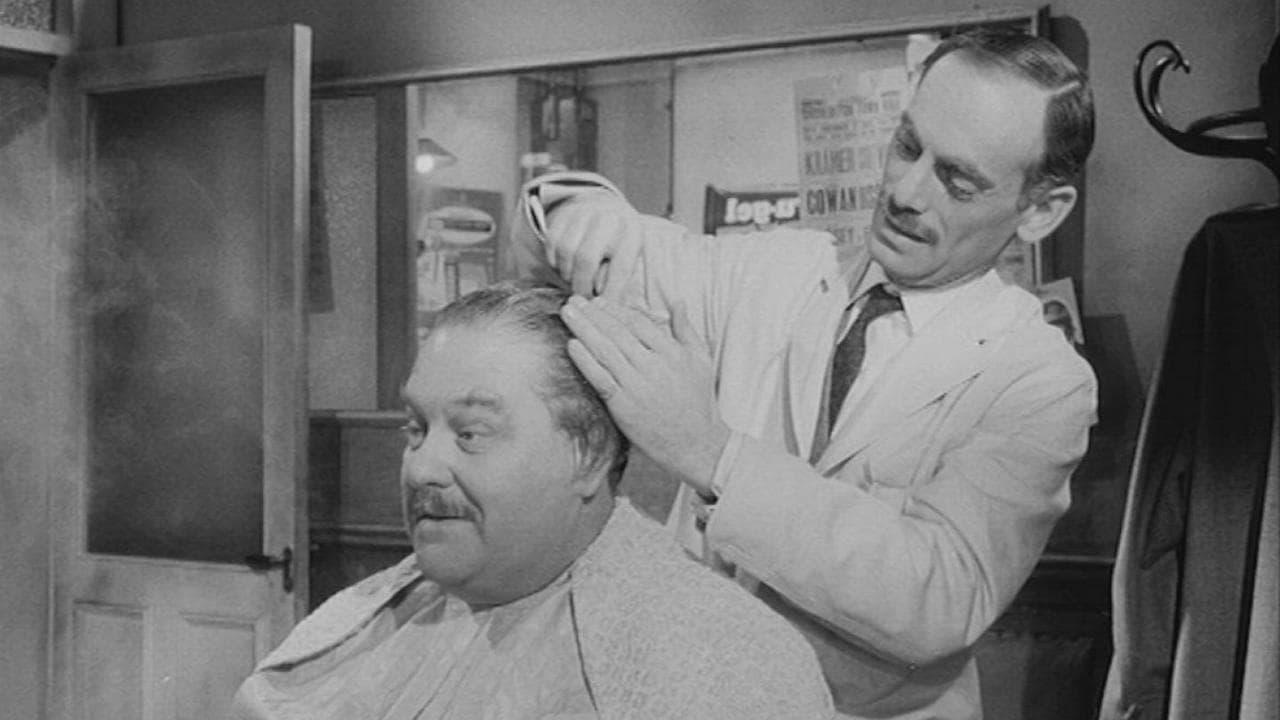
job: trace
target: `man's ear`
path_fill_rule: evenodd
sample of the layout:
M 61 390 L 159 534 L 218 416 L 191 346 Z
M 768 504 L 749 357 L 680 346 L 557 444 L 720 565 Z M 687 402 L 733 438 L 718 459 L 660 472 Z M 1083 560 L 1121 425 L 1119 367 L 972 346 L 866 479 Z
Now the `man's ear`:
M 608 471 L 598 462 L 589 462 L 586 451 L 581 442 L 574 442 L 574 459 L 575 473 L 570 484 L 571 490 L 583 500 L 588 500 L 600 493 L 607 482 Z
M 1075 205 L 1078 195 L 1076 188 L 1069 185 L 1062 185 L 1033 193 L 1030 204 L 1022 210 L 1017 232 L 1018 237 L 1025 242 L 1036 242 L 1050 235 L 1065 219 Z

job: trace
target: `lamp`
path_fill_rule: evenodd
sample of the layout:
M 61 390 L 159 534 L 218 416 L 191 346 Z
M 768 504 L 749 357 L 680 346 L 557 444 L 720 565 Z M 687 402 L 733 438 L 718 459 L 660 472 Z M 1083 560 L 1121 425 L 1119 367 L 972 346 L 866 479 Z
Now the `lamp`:
M 428 137 L 420 137 L 417 142 L 417 149 L 414 164 L 415 169 L 418 174 L 426 175 L 436 169 L 457 163 L 457 157 Z

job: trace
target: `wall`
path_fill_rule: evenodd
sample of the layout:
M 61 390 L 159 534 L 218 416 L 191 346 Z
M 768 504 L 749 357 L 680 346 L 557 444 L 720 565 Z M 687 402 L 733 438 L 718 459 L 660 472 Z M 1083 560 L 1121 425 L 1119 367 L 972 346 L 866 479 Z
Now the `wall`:
M 598 170 L 627 190 L 628 200 L 641 212 L 665 216 L 669 212 L 671 165 L 670 147 L 672 135 L 671 104 L 671 63 L 667 61 L 601 66 L 587 74 L 586 83 L 590 88 L 588 95 L 598 101 Z
M 49 577 L 49 543 L 46 486 L 49 480 L 48 442 L 52 436 L 46 403 L 55 275 L 48 234 L 51 227 L 49 196 L 51 178 L 47 150 L 47 93 L 40 68 L 29 74 L 0 59 L 0 186 L 0 328 L 0 405 L 6 410 L 0 414 L 0 632 L 5 648 L 0 654 L 0 715 L 16 718 L 38 718 L 43 694 Z
M 1166 37 L 1180 43 L 1196 71 L 1189 76 L 1170 75 L 1163 94 L 1167 113 L 1181 124 L 1207 114 L 1257 105 L 1256 74 L 1276 29 L 1274 0 L 1131 0 L 1122 4 L 1097 0 L 1062 0 L 1051 5 L 1054 37 L 1092 73 L 1099 110 L 1098 144 L 1088 167 L 1088 193 L 1083 211 L 1086 244 L 1081 283 L 1086 314 L 1122 314 L 1128 322 L 1142 379 L 1147 379 L 1160 346 L 1168 300 L 1184 244 L 1207 215 L 1248 202 L 1275 202 L 1278 190 L 1271 177 L 1250 161 L 1198 158 L 1175 149 L 1144 124 L 1131 90 L 1131 70 L 1138 51 L 1149 41 Z M 530 0 L 515 5 L 501 0 L 388 0 L 371 7 L 355 0 L 325 0 L 308 3 L 252 0 L 119 0 L 123 41 L 132 42 L 290 21 L 308 23 L 315 30 L 318 77 L 368 76 L 457 67 L 486 67 L 523 60 L 542 62 L 555 57 L 593 58 L 616 52 L 669 49 L 732 38 L 819 29 L 833 25 L 998 8 L 1004 5 L 958 0 L 795 0 L 789 3 L 667 0 Z
M 1205 216 L 1252 202 L 1275 203 L 1280 189 L 1259 164 L 1248 161 L 1205 158 L 1181 152 L 1155 133 L 1139 114 L 1129 83 L 1136 53 L 1150 40 L 1166 38 L 1176 41 L 1195 70 L 1189 76 L 1171 72 L 1163 85 L 1163 103 L 1167 113 L 1179 127 L 1206 115 L 1258 105 L 1257 73 L 1275 33 L 1275 7 L 1270 3 L 1248 0 L 1222 0 L 1211 3 L 1117 3 L 1095 20 L 1081 12 L 1080 23 L 1088 37 L 1091 75 L 1106 79 L 1096 85 L 1095 100 L 1101 110 L 1095 155 L 1089 166 L 1084 293 L 1086 310 L 1095 314 L 1110 312 L 1125 314 L 1132 329 L 1140 372 L 1145 382 L 1161 346 L 1168 301 L 1184 247 Z

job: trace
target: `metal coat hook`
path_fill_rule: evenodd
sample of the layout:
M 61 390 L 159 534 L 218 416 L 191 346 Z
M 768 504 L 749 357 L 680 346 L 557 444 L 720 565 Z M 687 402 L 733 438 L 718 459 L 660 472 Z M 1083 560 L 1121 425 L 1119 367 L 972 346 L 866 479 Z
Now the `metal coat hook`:
M 1185 130 L 1177 130 L 1164 117 L 1160 102 L 1160 84 L 1165 73 L 1170 67 L 1190 73 L 1191 67 L 1175 44 L 1167 40 L 1157 40 L 1147 45 L 1139 54 L 1133 73 L 1134 90 L 1142 113 L 1153 128 L 1177 147 L 1187 152 L 1206 156 L 1253 159 L 1265 165 L 1280 183 L 1280 127 L 1280 112 L 1276 96 L 1280 89 L 1277 75 L 1280 70 L 1280 41 L 1274 42 L 1269 57 L 1259 73 L 1260 106 L 1254 108 L 1211 115 L 1190 123 Z M 1265 123 L 1265 133 L 1258 137 L 1223 137 L 1212 133 L 1216 130 L 1242 124 Z M 1148 80 L 1144 83 L 1143 71 L 1149 54 L 1158 49 L 1166 53 L 1155 61 Z

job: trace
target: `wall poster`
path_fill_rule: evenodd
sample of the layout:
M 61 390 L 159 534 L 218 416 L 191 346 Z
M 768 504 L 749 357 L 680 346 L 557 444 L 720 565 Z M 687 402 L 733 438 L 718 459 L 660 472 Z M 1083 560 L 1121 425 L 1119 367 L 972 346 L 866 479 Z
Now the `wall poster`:
M 842 75 L 800 79 L 795 82 L 795 92 L 801 226 L 830 232 L 841 247 L 855 247 L 866 240 L 880 188 L 886 150 L 907 101 L 910 89 L 906 65 Z

